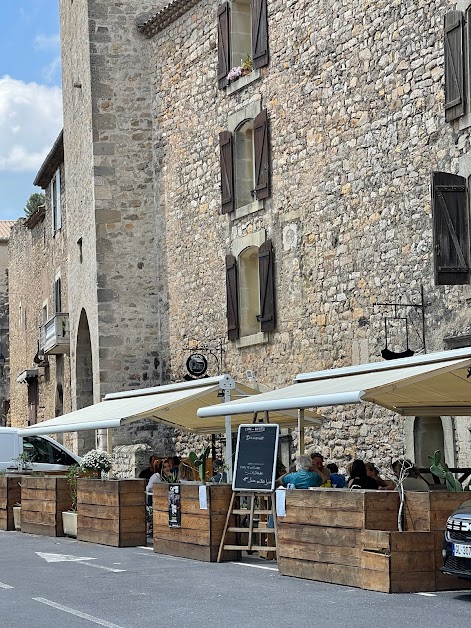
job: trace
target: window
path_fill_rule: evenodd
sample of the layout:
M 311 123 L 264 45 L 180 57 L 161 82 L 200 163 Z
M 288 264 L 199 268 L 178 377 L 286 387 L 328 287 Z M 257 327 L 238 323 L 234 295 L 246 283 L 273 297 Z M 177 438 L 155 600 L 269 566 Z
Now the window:
M 228 339 L 233 340 L 275 330 L 276 325 L 275 306 L 274 261 L 272 242 L 268 239 L 257 247 L 252 244 L 242 249 L 237 257 L 232 254 L 226 255 L 226 285 L 227 307 Z M 251 236 L 246 236 L 242 241 Z
M 432 200 L 434 251 L 435 281 L 436 285 L 457 285 L 468 284 L 470 280 L 469 251 L 470 246 L 469 229 L 469 212 L 467 182 L 464 177 L 444 172 L 432 172 Z
M 234 132 L 226 131 L 221 132 L 219 138 L 220 149 L 222 213 L 229 213 L 237 209 L 248 205 L 256 200 L 262 200 L 270 197 L 269 154 L 268 111 L 264 109 L 252 119 L 246 119 L 240 123 Z
M 54 175 L 50 183 L 51 201 L 52 225 L 52 233 L 54 234 L 61 229 L 61 186 L 60 167 Z
M 28 424 L 33 425 L 37 423 L 37 418 L 39 398 L 38 380 L 36 376 L 35 378 L 29 378 L 27 383 L 28 385 L 28 400 L 29 416 L 29 420 Z
M 75 464 L 76 461 L 64 451 L 49 441 L 37 436 L 23 437 L 23 451 L 29 454 L 32 463 L 49 464 L 70 465 Z
M 253 68 L 257 69 L 269 64 L 268 45 L 267 0 L 233 0 L 220 5 L 218 12 L 218 82 L 219 88 L 225 88 L 228 83 L 227 76 L 232 67 L 239 66 L 249 55 L 252 59 Z

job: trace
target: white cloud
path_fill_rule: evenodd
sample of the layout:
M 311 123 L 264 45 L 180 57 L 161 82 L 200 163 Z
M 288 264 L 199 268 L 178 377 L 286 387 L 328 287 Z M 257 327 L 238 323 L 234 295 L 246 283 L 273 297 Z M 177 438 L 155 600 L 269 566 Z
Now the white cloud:
M 37 35 L 34 40 L 34 48 L 37 50 L 43 50 L 60 49 L 60 37 L 59 33 L 48 36 L 41 34 Z
M 61 57 L 57 56 L 46 66 L 42 70 L 42 74 L 47 83 L 54 83 L 56 76 L 60 77 L 61 63 Z
M 25 171 L 36 172 L 50 150 L 62 127 L 62 100 L 60 88 L 55 86 L 46 86 L 33 83 L 26 83 L 4 75 L 0 80 L 0 171 L 20 172 Z

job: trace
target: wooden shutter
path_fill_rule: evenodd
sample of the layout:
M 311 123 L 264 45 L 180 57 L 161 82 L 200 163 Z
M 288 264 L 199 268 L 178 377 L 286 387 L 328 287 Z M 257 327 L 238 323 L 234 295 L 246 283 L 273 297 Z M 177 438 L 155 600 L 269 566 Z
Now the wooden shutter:
M 268 121 L 267 111 L 265 108 L 261 113 L 256 116 L 253 122 L 254 144 L 254 158 L 255 180 L 255 195 L 258 200 L 264 199 L 270 197 L 269 154 L 269 144 Z
M 38 405 L 38 380 L 36 376 L 32 378 L 28 378 L 27 382 L 28 394 L 28 399 L 29 419 L 28 424 L 33 425 L 37 423 Z
M 59 313 L 62 311 L 61 308 L 61 278 L 57 278 L 54 284 L 54 305 L 55 313 Z
M 444 55 L 445 77 L 445 109 L 446 121 L 451 121 L 463 115 L 465 110 L 464 77 L 464 60 L 463 45 L 464 23 L 463 14 L 459 11 L 451 11 L 445 15 L 444 36 Z
M 253 68 L 259 68 L 268 65 L 269 60 L 268 45 L 268 32 L 267 9 L 267 0 L 252 0 L 252 44 Z
M 233 154 L 233 137 L 231 132 L 225 131 L 220 133 L 219 137 L 220 151 L 221 183 L 221 190 L 222 214 L 229 213 L 234 210 L 234 177 Z
M 60 167 L 56 174 L 56 195 L 57 193 L 56 210 L 55 225 L 56 231 L 61 229 L 62 218 L 61 215 L 61 184 Z
M 228 340 L 234 340 L 240 337 L 239 311 L 238 294 L 238 286 L 237 265 L 236 258 L 232 255 L 226 255 L 226 285 L 227 307 L 227 318 Z
M 275 306 L 274 260 L 273 249 L 271 240 L 268 240 L 259 247 L 259 275 L 260 297 L 260 314 L 258 318 L 260 325 L 261 332 L 267 332 L 274 331 L 276 325 Z
M 456 285 L 469 283 L 469 235 L 468 200 L 466 179 L 460 176 L 444 172 L 433 172 L 432 177 L 432 194 L 435 276 L 436 285 Z
M 229 3 L 225 2 L 219 7 L 218 14 L 218 87 L 221 89 L 227 85 L 227 75 L 230 70 L 230 20 L 229 16 L 230 12 Z

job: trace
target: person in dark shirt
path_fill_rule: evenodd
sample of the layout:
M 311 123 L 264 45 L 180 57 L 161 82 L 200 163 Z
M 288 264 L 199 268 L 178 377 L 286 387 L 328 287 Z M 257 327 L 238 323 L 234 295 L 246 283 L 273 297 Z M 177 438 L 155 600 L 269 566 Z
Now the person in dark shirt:
M 351 469 L 351 476 L 348 483 L 348 488 L 363 489 L 378 489 L 378 484 L 376 480 L 372 478 L 367 475 L 366 468 L 363 460 L 358 459 L 353 461 Z
M 331 484 L 333 488 L 346 488 L 346 480 L 345 476 L 339 473 L 338 466 L 334 463 L 330 463 L 325 466 L 330 472 Z
M 149 480 L 155 471 L 154 470 L 155 460 L 156 462 L 157 458 L 155 455 L 151 455 L 149 459 L 149 466 L 140 472 L 138 476 L 139 478 Z

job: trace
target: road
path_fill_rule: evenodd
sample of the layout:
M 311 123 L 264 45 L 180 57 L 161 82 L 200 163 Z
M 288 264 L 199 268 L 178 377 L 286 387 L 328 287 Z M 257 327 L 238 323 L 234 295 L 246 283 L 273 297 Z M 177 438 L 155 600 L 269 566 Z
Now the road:
M 85 543 L 65 538 L 54 538 L 0 531 L 0 628 L 92 628 L 97 625 L 112 628 L 205 628 L 209 626 L 245 628 L 400 628 L 404 627 L 427 628 L 434 626 L 445 628 L 463 628 L 471 623 L 471 593 L 457 592 L 432 595 L 408 594 L 389 595 L 345 587 L 280 576 L 273 562 L 247 558 L 247 564 L 236 563 L 212 564 L 154 554 L 151 548 L 114 548 Z

